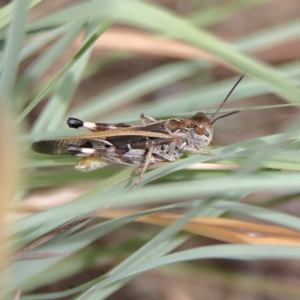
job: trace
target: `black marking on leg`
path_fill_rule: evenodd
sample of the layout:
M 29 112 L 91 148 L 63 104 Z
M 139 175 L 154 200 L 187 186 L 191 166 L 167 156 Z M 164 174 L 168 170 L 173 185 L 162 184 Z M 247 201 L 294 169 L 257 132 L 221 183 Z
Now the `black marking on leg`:
M 119 123 L 114 126 L 116 127 L 131 127 L 133 126 L 123 123 Z
M 78 119 L 74 118 L 68 118 L 67 123 L 70 128 L 73 128 L 78 129 L 79 127 L 83 127 L 84 123 L 84 122 Z
M 86 143 L 80 146 L 83 148 L 94 148 L 92 143 L 90 142 L 86 142 Z

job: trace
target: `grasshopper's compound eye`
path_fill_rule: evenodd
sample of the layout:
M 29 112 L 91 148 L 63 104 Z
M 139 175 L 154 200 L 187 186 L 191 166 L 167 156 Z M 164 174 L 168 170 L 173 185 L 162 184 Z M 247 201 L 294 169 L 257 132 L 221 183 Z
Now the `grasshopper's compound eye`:
M 205 134 L 206 130 L 205 126 L 201 124 L 199 125 L 198 123 L 197 126 L 196 124 L 194 128 L 195 132 L 199 135 L 201 135 Z
M 209 130 L 208 132 L 207 129 L 204 133 L 205 136 L 208 137 L 210 136 Z

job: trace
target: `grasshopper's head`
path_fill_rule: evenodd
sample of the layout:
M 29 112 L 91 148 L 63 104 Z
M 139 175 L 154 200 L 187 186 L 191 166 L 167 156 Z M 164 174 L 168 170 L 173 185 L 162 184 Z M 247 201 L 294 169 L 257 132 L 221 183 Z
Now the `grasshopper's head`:
M 212 140 L 213 136 L 213 130 L 212 123 L 211 119 L 207 117 L 204 113 L 200 112 L 199 111 L 196 115 L 189 119 L 190 123 L 190 127 L 193 127 L 190 131 L 190 135 L 193 140 L 194 144 L 199 148 L 202 148 L 208 145 L 209 145 Z
M 216 118 L 215 119 L 211 119 L 201 112 L 198 112 L 196 115 L 189 119 L 191 129 L 190 131 L 190 135 L 193 140 L 194 144 L 199 148 L 202 148 L 208 146 L 211 142 L 213 138 L 213 123 L 219 119 L 220 119 L 236 113 L 239 111 L 234 111 Z
M 190 135 L 192 139 L 195 146 L 199 148 L 202 148 L 210 144 L 212 140 L 213 136 L 213 123 L 220 119 L 236 113 L 240 111 L 234 111 L 224 115 L 214 118 L 217 113 L 218 113 L 225 103 L 233 91 L 239 83 L 242 80 L 243 76 L 241 76 L 224 100 L 215 112 L 212 117 L 213 118 L 208 118 L 204 113 L 200 112 L 199 112 L 193 117 L 189 119 Z

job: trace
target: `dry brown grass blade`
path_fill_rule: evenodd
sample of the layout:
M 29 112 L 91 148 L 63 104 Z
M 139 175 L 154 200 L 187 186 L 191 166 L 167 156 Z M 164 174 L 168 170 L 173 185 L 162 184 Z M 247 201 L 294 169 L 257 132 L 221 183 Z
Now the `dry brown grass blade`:
M 199 59 L 212 62 L 218 65 L 227 66 L 227 63 L 205 51 L 187 44 L 166 38 L 153 35 L 140 30 L 125 28 L 114 27 L 107 30 L 93 46 L 93 55 L 100 51 L 107 51 L 116 50 L 133 52 L 138 54 L 180 59 Z M 81 43 L 81 39 L 77 39 L 73 44 L 77 49 Z
M 268 225 L 223 218 L 195 218 L 185 225 L 183 229 L 184 231 L 211 238 L 225 242 L 232 243 L 259 244 L 270 244 L 293 245 L 300 245 L 300 233 L 293 230 L 278 226 Z M 153 213 L 153 214 L 141 217 L 135 221 L 162 226 L 167 226 L 183 216 L 179 214 L 169 213 Z M 100 217 L 111 219 L 122 217 L 139 211 L 135 210 L 129 210 L 108 210 L 101 213 Z
M 61 226 L 51 231 L 30 244 L 27 245 L 20 249 L 12 258 L 12 259 L 17 260 L 23 260 L 29 258 L 29 257 L 25 255 L 30 251 L 65 232 L 83 223 L 99 215 L 101 211 L 106 208 L 100 208 L 96 210 L 77 219 Z M 31 257 L 35 257 L 34 255 Z
M 165 57 L 165 58 L 186 59 L 198 59 L 212 62 L 218 65 L 229 66 L 227 63 L 205 51 L 184 43 L 164 37 L 159 37 L 141 30 L 118 26 L 116 26 L 108 29 L 94 45 L 93 48 L 93 53 L 97 55 L 101 52 L 109 52 L 113 50 L 126 51 L 132 52 L 141 55 Z M 255 56 L 265 61 L 272 62 L 284 61 L 299 58 L 299 51 L 297 51 L 300 42 L 296 40 L 283 43 L 283 44 L 275 46 L 271 45 L 270 47 L 260 51 L 255 51 Z M 73 45 L 76 49 L 80 46 L 82 38 L 81 39 L 77 39 Z M 220 36 L 220 39 L 226 40 L 227 38 Z

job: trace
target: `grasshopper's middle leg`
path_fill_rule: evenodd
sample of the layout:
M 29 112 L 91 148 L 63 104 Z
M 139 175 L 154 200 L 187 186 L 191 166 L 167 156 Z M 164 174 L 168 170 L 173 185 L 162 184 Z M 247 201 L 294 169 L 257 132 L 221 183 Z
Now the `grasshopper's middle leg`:
M 147 156 L 145 160 L 145 162 L 140 174 L 140 175 L 137 180 L 133 187 L 133 191 L 135 189 L 142 179 L 150 163 L 152 154 L 153 154 L 153 150 L 155 149 L 151 148 L 148 151 Z
M 157 120 L 143 113 L 141 113 L 140 116 L 140 118 L 144 126 L 146 124 L 145 120 L 147 120 L 151 122 L 151 123 L 156 122 L 157 122 Z

